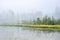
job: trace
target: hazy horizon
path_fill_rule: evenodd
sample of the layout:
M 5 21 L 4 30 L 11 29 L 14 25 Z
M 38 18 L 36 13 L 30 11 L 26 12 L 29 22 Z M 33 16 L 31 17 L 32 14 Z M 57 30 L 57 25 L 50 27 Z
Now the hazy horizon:
M 59 16 L 60 12 L 60 0 L 0 0 L 0 20 L 2 23 L 6 22 L 5 23 L 10 21 L 10 22 L 15 20 L 16 22 L 17 20 L 17 15 L 19 18 L 18 20 L 29 19 L 40 17 L 43 17 L 44 15 L 53 16 L 57 18 L 60 18 L 60 14 Z M 4 21 L 4 20 L 5 20 L 6 21 Z

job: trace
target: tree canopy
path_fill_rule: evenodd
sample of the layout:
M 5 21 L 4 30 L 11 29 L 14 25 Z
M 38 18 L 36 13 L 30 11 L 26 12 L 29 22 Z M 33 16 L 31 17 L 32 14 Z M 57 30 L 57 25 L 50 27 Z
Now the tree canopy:
M 42 18 L 43 19 L 39 18 L 33 19 L 33 21 L 27 21 L 27 20 L 22 22 L 22 23 L 27 24 L 34 24 L 41 25 L 39 24 L 46 25 L 60 25 L 60 17 L 59 19 L 55 19 L 52 15 L 52 17 L 48 17 L 47 15 Z

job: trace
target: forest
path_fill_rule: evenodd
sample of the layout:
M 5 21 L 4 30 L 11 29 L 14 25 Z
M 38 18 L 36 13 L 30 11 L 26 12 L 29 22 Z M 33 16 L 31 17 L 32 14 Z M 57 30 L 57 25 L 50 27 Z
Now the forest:
M 47 15 L 42 18 L 39 18 L 39 17 L 35 19 L 31 20 L 24 20 L 23 19 L 22 24 L 29 24 L 40 25 L 60 25 L 60 18 L 57 19 L 52 16 L 53 17 L 48 17 Z

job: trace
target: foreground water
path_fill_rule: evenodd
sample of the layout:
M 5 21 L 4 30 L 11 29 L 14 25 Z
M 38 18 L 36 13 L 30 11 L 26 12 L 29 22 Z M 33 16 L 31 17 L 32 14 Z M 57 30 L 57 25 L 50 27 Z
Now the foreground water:
M 55 29 L 55 31 L 49 30 L 43 30 L 30 28 L 18 27 L 4 27 L 0 26 L 0 40 L 60 40 L 60 31 L 56 31 Z

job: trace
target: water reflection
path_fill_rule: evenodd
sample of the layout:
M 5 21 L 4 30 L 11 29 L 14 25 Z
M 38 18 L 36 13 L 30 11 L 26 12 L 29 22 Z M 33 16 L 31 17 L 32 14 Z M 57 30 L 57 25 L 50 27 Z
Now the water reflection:
M 53 31 L 55 30 L 43 30 L 31 28 L 26 28 L 22 27 L 24 28 L 20 27 L 0 27 L 0 40 L 60 40 L 60 29 L 59 31 L 57 30 Z

